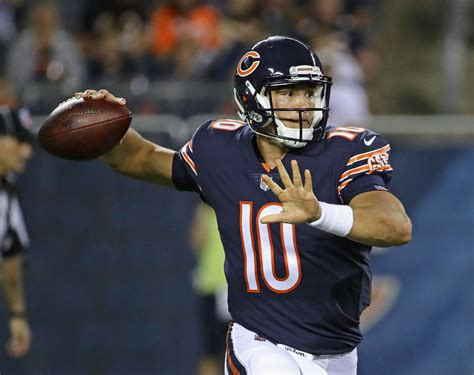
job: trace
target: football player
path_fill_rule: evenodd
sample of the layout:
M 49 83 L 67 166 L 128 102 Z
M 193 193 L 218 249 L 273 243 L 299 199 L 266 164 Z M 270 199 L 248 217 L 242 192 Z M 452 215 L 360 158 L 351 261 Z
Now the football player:
M 293 38 L 274 36 L 257 43 L 243 55 L 236 67 L 234 93 L 241 120 L 220 119 L 209 121 L 198 128 L 191 140 L 177 152 L 152 143 L 130 128 L 120 144 L 103 156 L 103 160 L 117 172 L 147 181 L 198 193 L 216 212 L 220 234 L 225 250 L 225 271 L 228 284 L 228 303 L 232 318 L 227 335 L 226 374 L 357 374 L 357 346 L 360 342 L 359 316 L 370 301 L 371 274 L 369 260 L 370 246 L 390 246 L 406 244 L 411 238 L 411 222 L 399 200 L 389 190 L 388 184 L 392 170 L 389 161 L 390 145 L 379 135 L 368 130 L 353 127 L 327 128 L 331 79 L 323 73 L 318 56 L 307 45 Z M 125 99 L 116 97 L 105 90 L 88 90 L 77 94 L 88 100 L 107 99 L 124 105 Z

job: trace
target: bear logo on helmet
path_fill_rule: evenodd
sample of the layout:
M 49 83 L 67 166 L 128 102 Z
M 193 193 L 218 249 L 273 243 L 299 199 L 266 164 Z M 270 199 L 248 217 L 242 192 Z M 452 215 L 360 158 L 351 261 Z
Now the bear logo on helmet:
M 258 52 L 254 51 L 249 51 L 243 55 L 237 66 L 237 74 L 241 77 L 245 77 L 249 75 L 254 72 L 260 63 L 260 55 Z M 247 58 L 250 58 L 251 64 L 248 66 L 244 66 L 244 63 L 245 63 Z

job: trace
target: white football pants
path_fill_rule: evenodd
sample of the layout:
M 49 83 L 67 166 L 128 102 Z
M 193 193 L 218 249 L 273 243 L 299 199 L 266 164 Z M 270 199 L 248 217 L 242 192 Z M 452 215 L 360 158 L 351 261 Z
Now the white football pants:
M 357 375 L 357 348 L 345 354 L 316 356 L 281 344 L 274 344 L 262 338 L 258 335 L 236 323 L 231 323 L 227 337 L 227 346 L 225 360 L 225 375 L 245 374 L 252 375 L 319 375 Z

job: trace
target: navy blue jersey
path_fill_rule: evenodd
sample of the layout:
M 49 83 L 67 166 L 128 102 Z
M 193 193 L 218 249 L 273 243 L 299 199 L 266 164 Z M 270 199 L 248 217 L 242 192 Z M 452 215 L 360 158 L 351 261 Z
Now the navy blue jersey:
M 196 191 L 215 209 L 220 233 L 226 256 L 225 271 L 229 287 L 229 311 L 236 322 L 275 343 L 281 343 L 314 354 L 335 354 L 350 351 L 360 342 L 359 317 L 364 308 L 369 304 L 371 275 L 369 265 L 370 247 L 317 229 L 305 224 L 260 224 L 261 217 L 281 211 L 281 205 L 276 197 L 261 180 L 262 174 L 267 174 L 282 186 L 277 169 L 269 171 L 262 162 L 255 144 L 255 134 L 239 120 L 217 120 L 205 124 L 198 129 L 191 140 L 176 155 L 173 165 L 173 179 L 178 189 Z M 281 161 L 291 174 L 290 160 L 297 160 L 300 170 L 309 169 L 312 175 L 314 192 L 320 201 L 335 204 L 348 204 L 355 195 L 368 191 L 386 190 L 391 170 L 388 160 L 390 147 L 382 137 L 364 128 L 328 128 L 323 141 L 311 143 L 301 149 L 291 149 Z

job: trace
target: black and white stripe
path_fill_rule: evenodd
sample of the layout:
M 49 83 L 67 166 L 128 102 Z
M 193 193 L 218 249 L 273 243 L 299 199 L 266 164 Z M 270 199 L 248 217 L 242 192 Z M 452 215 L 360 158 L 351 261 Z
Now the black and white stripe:
M 29 111 L 26 107 L 12 107 L 4 106 L 0 105 L 0 135 L 9 135 L 15 137 L 23 142 L 32 142 L 32 131 L 31 127 L 33 122 Z
M 7 256 L 15 254 L 22 251 L 29 246 L 29 238 L 21 209 L 16 192 L 14 184 L 5 178 L 0 183 L 0 256 Z

